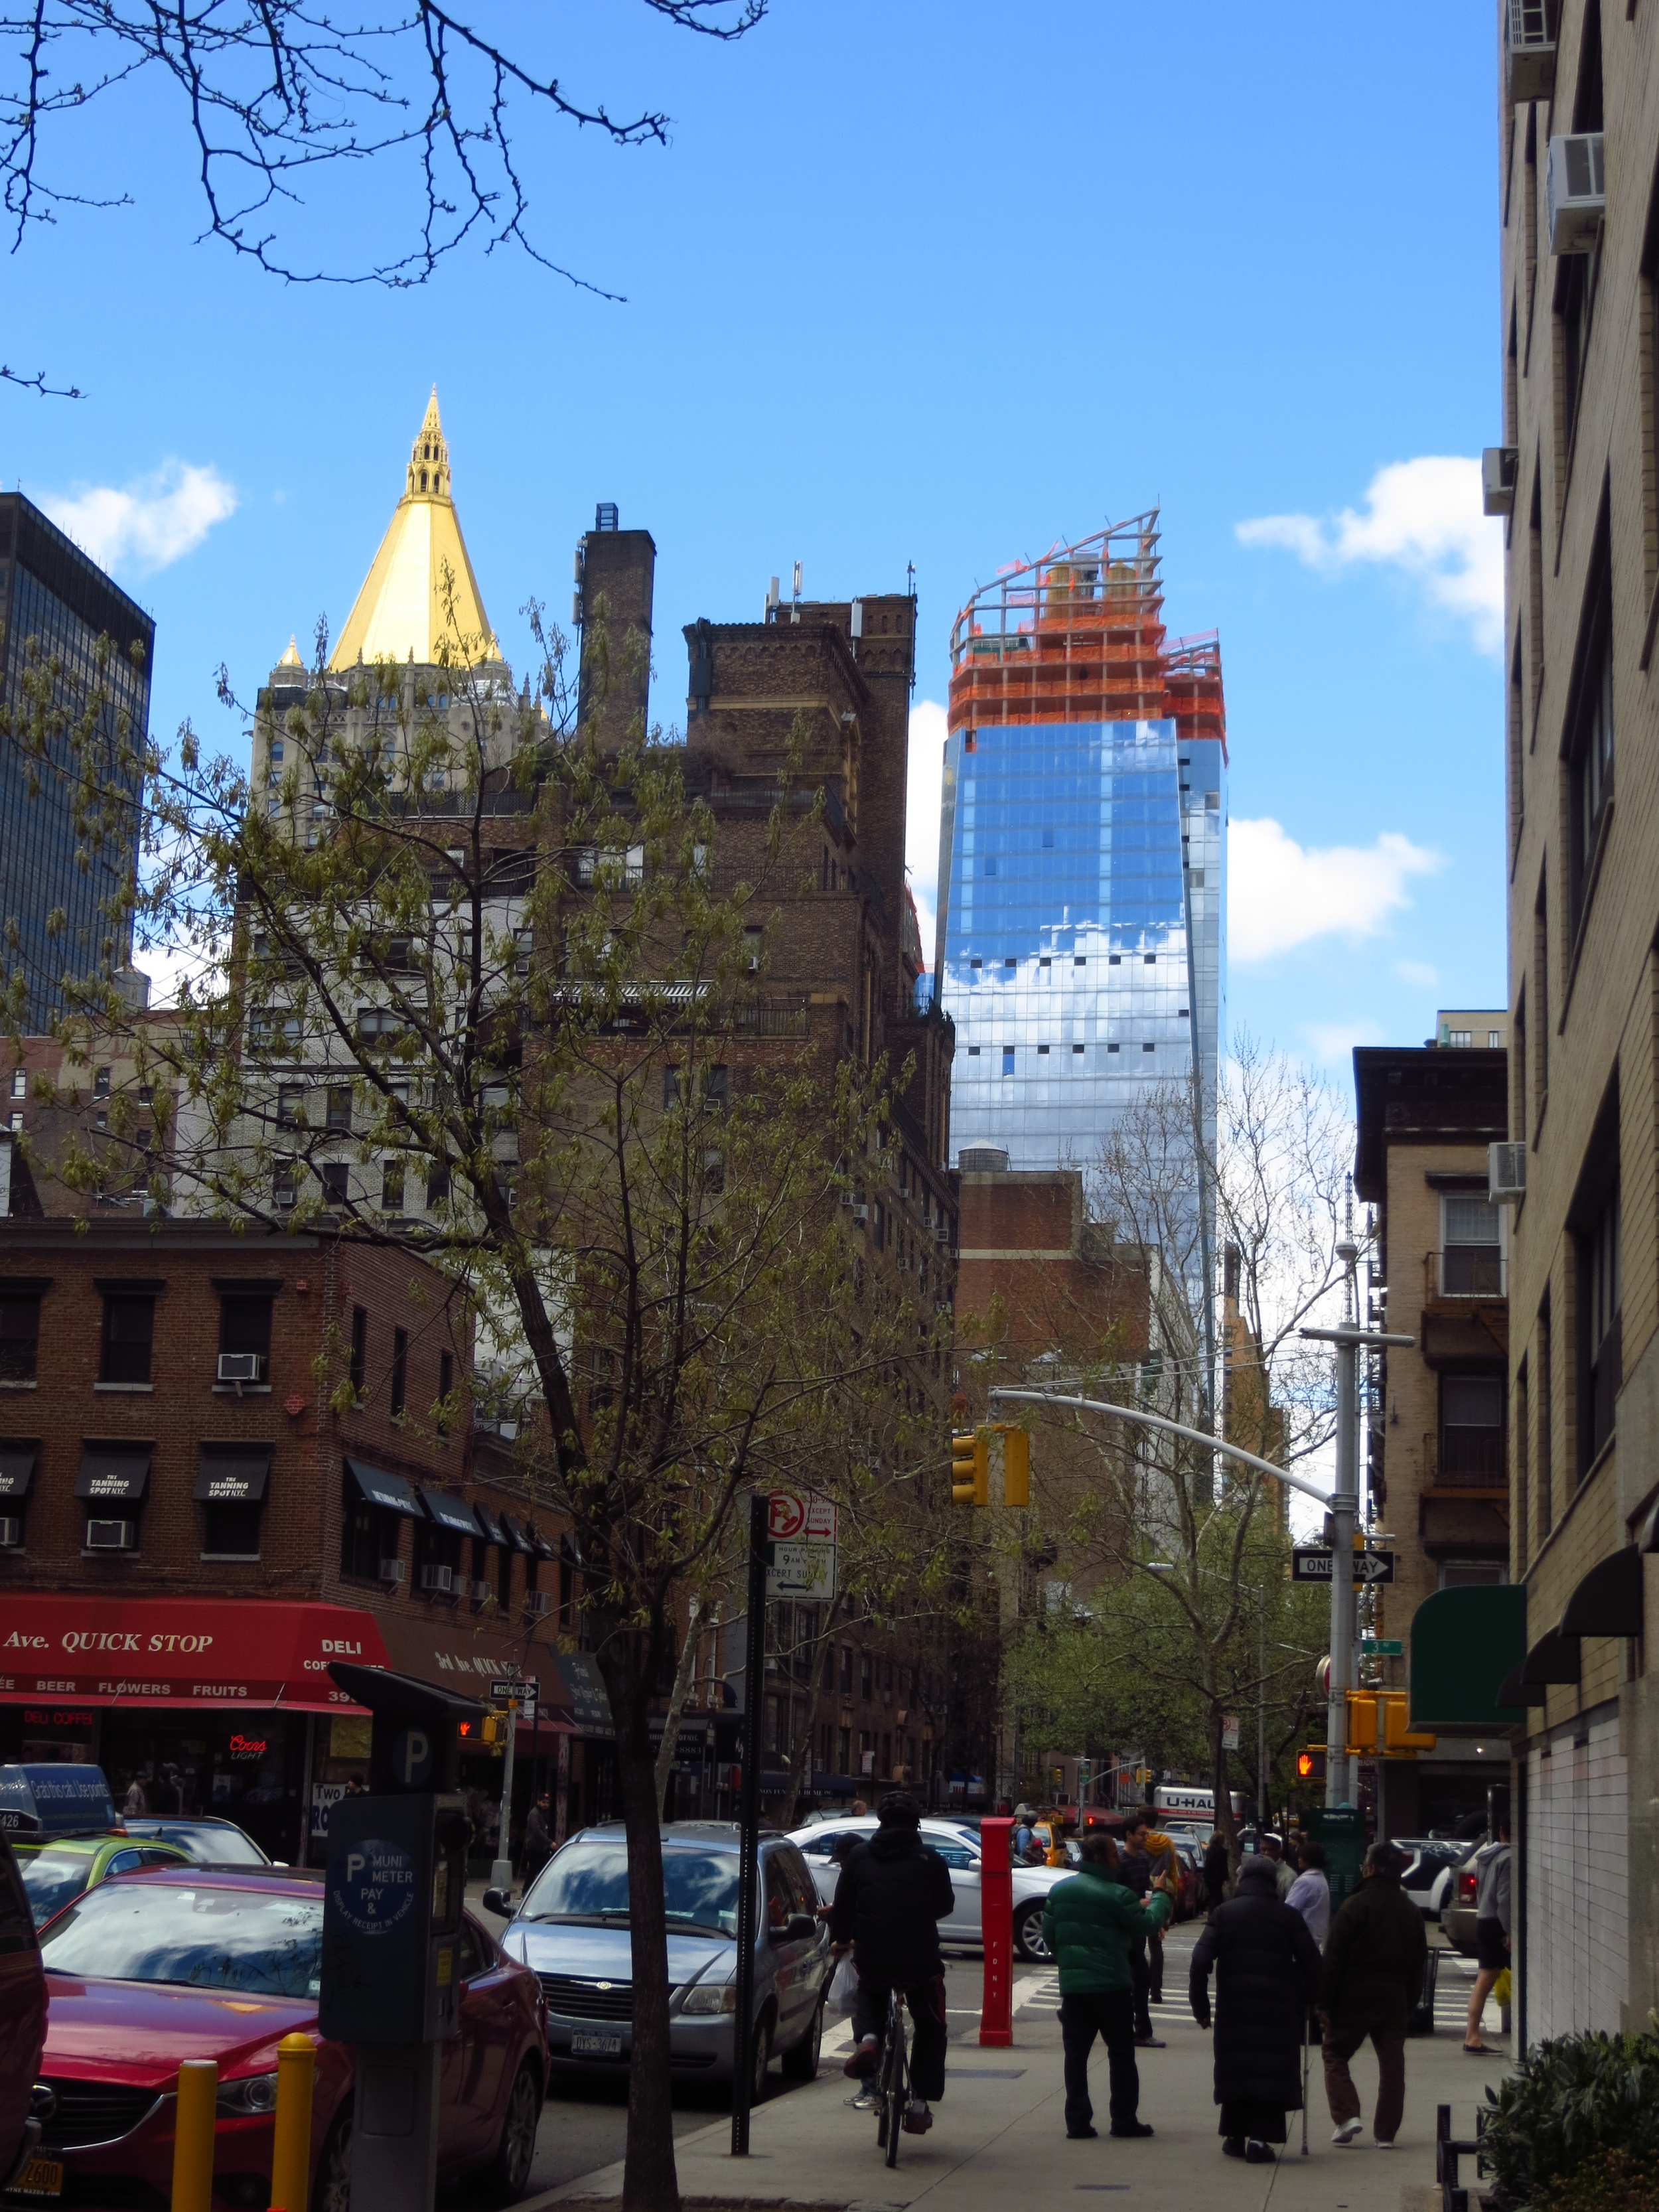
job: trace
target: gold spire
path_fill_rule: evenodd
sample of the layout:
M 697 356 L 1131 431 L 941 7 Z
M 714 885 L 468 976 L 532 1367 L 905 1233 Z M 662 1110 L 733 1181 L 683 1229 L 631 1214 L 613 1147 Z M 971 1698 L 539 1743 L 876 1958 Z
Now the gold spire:
M 277 665 L 282 667 L 302 667 L 304 664 L 298 651 L 296 636 L 291 634 L 289 646 Z
M 451 471 L 434 388 L 412 447 L 404 493 L 331 655 L 330 670 L 342 672 L 357 663 L 386 659 L 428 665 L 437 660 L 441 643 L 447 639 L 451 655 L 469 663 L 499 658 L 499 648 L 484 611 L 450 493 Z M 445 607 L 445 569 L 453 576 L 453 615 Z

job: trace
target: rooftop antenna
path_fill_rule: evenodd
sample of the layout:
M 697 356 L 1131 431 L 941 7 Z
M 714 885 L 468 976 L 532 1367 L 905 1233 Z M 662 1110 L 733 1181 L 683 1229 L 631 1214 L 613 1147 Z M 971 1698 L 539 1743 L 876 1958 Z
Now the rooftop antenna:
M 799 611 L 801 601 L 803 578 L 803 562 L 798 558 L 793 563 L 793 573 L 792 622 L 798 623 L 800 618 Z
M 775 574 L 769 578 L 765 608 L 765 619 L 769 622 L 775 619 L 780 602 L 780 578 Z

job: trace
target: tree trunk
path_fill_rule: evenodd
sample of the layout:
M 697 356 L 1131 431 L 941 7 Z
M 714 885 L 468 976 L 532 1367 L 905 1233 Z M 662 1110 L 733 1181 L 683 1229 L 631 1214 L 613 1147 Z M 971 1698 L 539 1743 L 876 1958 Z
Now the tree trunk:
M 647 1711 L 653 1671 L 647 1638 L 624 1633 L 601 1641 L 600 1660 L 617 1725 L 617 1763 L 629 1859 L 632 1990 L 632 2052 L 629 2079 L 629 2119 L 623 2196 L 623 2212 L 678 2212 L 679 2199 L 673 2139 L 665 1921 L 657 1765 L 650 1742 Z

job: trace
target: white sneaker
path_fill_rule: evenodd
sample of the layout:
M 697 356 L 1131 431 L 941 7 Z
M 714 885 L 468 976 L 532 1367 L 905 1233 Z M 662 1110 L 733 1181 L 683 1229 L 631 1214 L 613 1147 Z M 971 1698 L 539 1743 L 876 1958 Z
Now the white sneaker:
M 1331 2140 L 1334 2144 L 1345 2146 L 1352 2142 L 1363 2131 L 1363 2121 L 1357 2118 L 1339 2126 L 1333 2133 Z
M 1380 2149 L 1389 2149 L 1395 2148 L 1395 2142 L 1393 2139 L 1378 2139 L 1376 2147 Z

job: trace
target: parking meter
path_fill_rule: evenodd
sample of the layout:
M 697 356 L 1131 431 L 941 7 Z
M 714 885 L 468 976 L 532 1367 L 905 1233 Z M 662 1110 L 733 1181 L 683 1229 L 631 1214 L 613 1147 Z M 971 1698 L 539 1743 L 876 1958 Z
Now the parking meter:
M 461 1724 L 482 1719 L 482 1706 L 412 1678 L 335 1662 L 329 1670 L 339 1686 L 372 1714 L 369 1793 L 341 1800 L 330 1812 L 318 2023 L 323 2035 L 355 2046 L 352 2196 L 367 2207 L 430 2208 L 435 2183 L 441 2045 L 459 2032 L 459 1948 L 466 1865 L 467 1824 L 458 1789 Z

